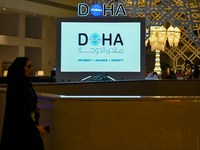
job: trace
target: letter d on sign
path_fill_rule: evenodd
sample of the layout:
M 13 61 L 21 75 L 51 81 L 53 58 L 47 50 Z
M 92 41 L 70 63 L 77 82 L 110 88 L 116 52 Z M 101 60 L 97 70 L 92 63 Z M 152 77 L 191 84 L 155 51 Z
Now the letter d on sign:
M 78 45 L 86 45 L 88 41 L 88 38 L 86 34 L 84 33 L 79 33 L 78 40 Z M 84 38 L 85 36 L 85 42 L 82 42 L 81 39 L 83 40 Z
M 87 16 L 89 13 L 89 6 L 87 4 L 83 3 L 79 3 L 78 6 L 78 16 Z M 84 12 L 83 13 L 83 11 L 84 11 Z

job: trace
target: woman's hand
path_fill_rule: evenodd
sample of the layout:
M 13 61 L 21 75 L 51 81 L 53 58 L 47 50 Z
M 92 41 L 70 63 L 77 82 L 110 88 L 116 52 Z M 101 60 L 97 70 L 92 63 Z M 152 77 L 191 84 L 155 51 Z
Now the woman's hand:
M 37 104 L 36 109 L 36 113 L 39 113 L 40 112 L 40 108 Z
M 40 135 L 40 136 L 44 136 L 44 135 L 48 134 L 44 128 L 45 127 L 41 126 L 36 125 L 37 129 L 38 128 Z

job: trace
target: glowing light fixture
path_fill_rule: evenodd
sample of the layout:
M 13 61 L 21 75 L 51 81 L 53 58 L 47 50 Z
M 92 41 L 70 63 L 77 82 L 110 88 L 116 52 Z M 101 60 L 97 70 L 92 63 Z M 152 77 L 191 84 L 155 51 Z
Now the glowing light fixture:
M 8 70 L 5 70 L 3 74 L 4 77 L 6 77 L 8 73 Z
M 160 53 L 161 49 L 163 52 L 165 47 L 166 42 L 166 38 L 167 38 L 166 34 L 166 30 L 164 26 L 159 27 L 157 26 L 152 26 L 150 30 L 150 37 L 149 39 L 151 47 L 151 51 L 155 51 L 156 52 L 155 59 L 155 65 L 154 72 L 157 72 L 159 74 L 161 73 L 160 62 Z
M 175 29 L 172 25 L 168 28 L 167 33 L 168 41 L 170 46 L 172 47 L 174 43 L 174 41 Z
M 150 37 L 147 41 L 146 39 L 145 45 L 147 46 L 149 41 L 150 41 L 151 49 L 151 51 L 155 51 L 156 52 L 155 59 L 155 65 L 154 72 L 157 72 L 159 74 L 161 73 L 160 62 L 160 51 L 164 51 L 165 50 L 166 40 L 168 39 L 170 46 L 178 46 L 179 41 L 180 37 L 180 30 L 177 26 L 175 29 L 172 25 L 168 28 L 168 30 L 163 26 L 151 26 L 150 31 Z M 147 29 L 146 31 L 148 31 Z
M 44 76 L 44 71 L 38 71 L 37 77 L 38 76 Z
M 172 25 L 168 28 L 167 33 L 168 41 L 170 46 L 172 47 L 173 46 L 177 47 L 180 39 L 180 29 L 177 27 L 174 28 Z
M 173 46 L 178 47 L 179 39 L 180 41 L 181 32 L 179 28 L 177 27 L 175 27 L 175 31 L 174 42 L 175 45 Z

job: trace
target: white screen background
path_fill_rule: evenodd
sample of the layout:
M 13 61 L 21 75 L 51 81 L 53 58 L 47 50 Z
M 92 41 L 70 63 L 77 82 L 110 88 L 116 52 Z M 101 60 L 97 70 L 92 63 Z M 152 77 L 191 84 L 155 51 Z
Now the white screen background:
M 141 43 L 140 38 L 141 40 L 140 33 L 140 22 L 134 22 L 120 23 L 116 22 L 110 23 L 106 22 L 102 23 L 94 22 L 62 22 L 61 25 L 61 72 L 141 72 L 141 49 L 140 45 Z M 103 32 L 108 39 L 110 32 L 112 35 L 112 45 L 110 46 L 108 41 L 105 41 L 105 45 L 102 45 L 102 42 L 96 46 L 91 45 L 89 41 L 89 37 L 94 33 L 98 34 L 102 37 Z M 78 37 L 79 33 L 85 33 L 88 37 L 88 43 L 83 46 L 78 45 Z M 123 46 L 119 43 L 113 44 L 117 34 L 120 34 L 121 38 L 123 42 Z M 118 52 L 123 48 L 123 54 Z M 109 54 L 105 51 L 110 50 Z M 81 47 L 81 52 L 79 51 Z

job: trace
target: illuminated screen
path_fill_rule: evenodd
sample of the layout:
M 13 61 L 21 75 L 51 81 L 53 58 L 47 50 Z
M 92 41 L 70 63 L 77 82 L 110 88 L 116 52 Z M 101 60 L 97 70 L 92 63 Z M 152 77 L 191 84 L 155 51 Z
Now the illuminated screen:
M 64 22 L 61 25 L 61 72 L 90 72 L 94 71 L 99 72 L 140 72 L 141 68 L 140 63 L 140 23 L 106 23 L 90 22 L 92 23 Z
M 100 73 L 105 72 L 109 74 L 121 74 L 119 78 L 126 78 L 125 73 L 141 73 L 144 71 L 143 60 L 144 62 L 142 49 L 143 49 L 144 36 L 142 31 L 144 20 L 140 19 L 128 18 L 64 18 L 66 19 L 60 18 L 62 19 L 58 19 L 57 46 L 57 72 L 58 76 L 62 76 L 59 80 L 63 80 L 62 77 L 65 80 L 70 80 L 76 76 L 83 74 L 82 78 L 83 77 L 96 73 Z M 63 77 L 66 72 L 67 79 Z M 131 78 L 141 78 L 137 75 L 138 77 L 134 76 Z M 78 80 L 81 76 L 76 79 L 72 80 Z M 79 73 L 79 75 L 75 75 L 75 73 Z M 122 77 L 122 73 L 124 73 L 123 77 Z

